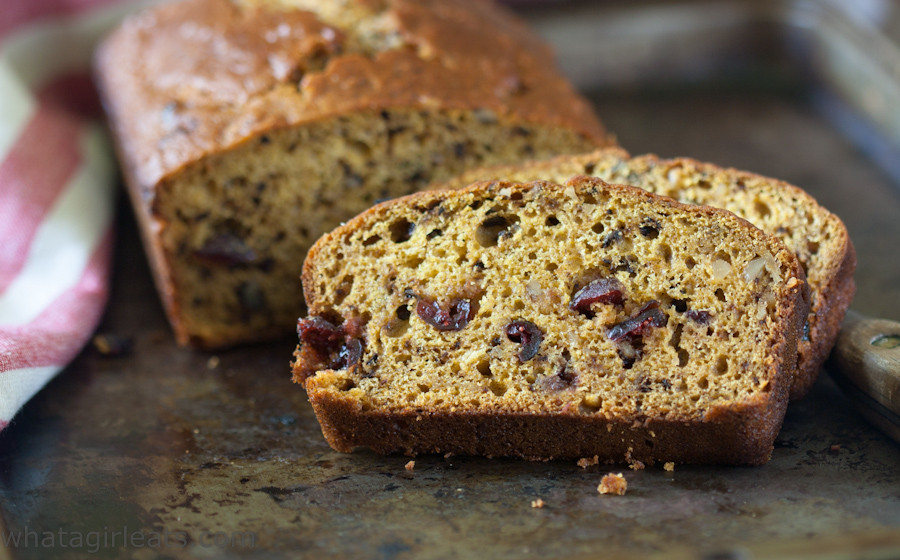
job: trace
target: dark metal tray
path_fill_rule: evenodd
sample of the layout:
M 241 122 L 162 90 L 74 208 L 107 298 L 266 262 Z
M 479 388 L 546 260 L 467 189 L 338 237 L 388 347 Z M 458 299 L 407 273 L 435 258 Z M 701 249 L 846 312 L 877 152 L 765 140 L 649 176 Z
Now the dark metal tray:
M 326 446 L 302 389 L 291 384 L 288 365 L 294 340 L 211 355 L 176 347 L 163 317 L 128 209 L 122 204 L 112 299 L 101 331 L 134 338 L 133 353 L 109 358 L 89 349 L 26 406 L 0 438 L 0 490 L 4 543 L 0 545 L 0 558 L 145 557 L 149 558 L 312 557 L 399 558 L 506 557 L 815 558 L 900 558 L 900 448 L 863 420 L 825 374 L 805 400 L 791 405 L 771 462 L 759 468 L 655 467 L 632 471 L 625 466 L 580 468 L 571 460 L 544 463 L 441 456 L 419 456 L 412 471 L 404 469 L 409 457 L 335 453 Z M 632 153 L 655 152 L 665 156 L 686 155 L 786 179 L 804 187 L 846 221 L 859 254 L 857 311 L 900 320 L 900 175 L 895 174 L 900 112 L 895 48 L 882 32 L 896 21 L 890 2 L 881 28 L 846 14 L 829 2 L 731 2 L 637 3 L 582 3 L 523 8 L 523 13 L 554 42 L 576 81 L 590 91 L 602 118 Z M 626 496 L 598 495 L 601 475 L 622 470 L 630 483 Z

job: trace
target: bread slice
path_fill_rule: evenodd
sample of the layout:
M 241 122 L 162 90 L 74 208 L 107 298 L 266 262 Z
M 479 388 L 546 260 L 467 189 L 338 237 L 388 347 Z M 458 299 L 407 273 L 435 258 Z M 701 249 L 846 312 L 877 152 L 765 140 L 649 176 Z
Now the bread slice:
M 684 205 L 633 187 L 608 185 L 596 178 L 575 178 L 562 185 L 550 183 L 479 183 L 458 191 L 425 192 L 380 204 L 321 238 L 310 251 L 303 270 L 304 291 L 310 315 L 297 324 L 301 340 L 293 367 L 294 380 L 304 385 L 328 443 L 341 452 L 363 445 L 379 452 L 428 452 L 518 456 L 535 459 L 593 457 L 609 461 L 624 460 L 754 464 L 767 462 L 783 418 L 796 359 L 796 347 L 807 312 L 804 273 L 795 256 L 779 241 L 725 210 Z
M 298 266 L 315 238 L 384 198 L 399 196 L 477 166 L 581 152 L 612 143 L 587 103 L 559 73 L 550 50 L 510 13 L 484 0 L 290 0 L 184 0 L 160 4 L 125 21 L 102 45 L 96 56 L 96 73 L 126 179 L 162 298 L 179 342 L 212 348 L 289 334 L 303 310 Z
M 474 181 L 501 179 L 515 181 L 546 180 L 560 182 L 577 175 L 592 175 L 611 182 L 628 184 L 687 203 L 708 205 L 726 209 L 751 222 L 762 230 L 779 238 L 796 254 L 806 273 L 811 293 L 810 311 L 799 345 L 798 370 L 791 389 L 791 398 L 795 400 L 805 395 L 816 379 L 836 339 L 841 323 L 855 292 L 853 274 L 856 264 L 856 254 L 845 226 L 838 217 L 818 204 L 814 198 L 799 188 L 782 181 L 734 169 L 729 169 L 685 158 L 663 159 L 650 155 L 631 158 L 623 149 L 611 148 L 584 155 L 568 156 L 520 165 L 474 170 L 440 187 L 460 188 Z

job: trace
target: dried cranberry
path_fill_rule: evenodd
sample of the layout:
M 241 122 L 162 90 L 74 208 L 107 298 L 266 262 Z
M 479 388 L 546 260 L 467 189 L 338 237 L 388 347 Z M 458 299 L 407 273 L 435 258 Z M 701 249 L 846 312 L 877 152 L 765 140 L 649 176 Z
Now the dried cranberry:
M 582 313 L 590 318 L 594 315 L 591 309 L 591 305 L 595 303 L 606 303 L 621 304 L 624 300 L 624 288 L 618 280 L 614 278 L 601 278 L 591 282 L 574 294 L 570 303 L 570 309 Z
M 636 315 L 612 327 L 607 335 L 609 339 L 615 341 L 619 341 L 627 337 L 639 337 L 647 327 L 661 327 L 666 325 L 667 321 L 667 316 L 659 307 L 659 303 L 655 300 L 649 302 L 642 307 Z
M 320 317 L 311 317 L 298 319 L 298 334 L 302 343 L 322 352 L 330 352 L 338 348 L 343 339 L 343 334 L 340 329 L 328 321 Z
M 416 311 L 420 318 L 435 328 L 440 331 L 458 331 L 465 327 L 474 316 L 474 310 L 470 301 L 465 299 L 458 300 L 450 306 L 449 310 L 446 310 L 435 301 L 424 298 L 420 298 L 416 306 Z
M 517 356 L 521 362 L 525 362 L 531 359 L 538 353 L 540 345 L 543 339 L 543 333 L 539 327 L 530 321 L 521 320 L 512 322 L 506 326 L 505 333 L 510 340 L 522 344 Z
M 319 361 L 329 369 L 346 369 L 360 361 L 363 349 L 362 343 L 360 339 L 348 333 L 344 326 L 338 327 L 320 317 L 311 317 L 298 320 L 298 333 L 302 344 L 313 350 Z
M 254 251 L 237 235 L 230 233 L 222 233 L 214 236 L 205 241 L 204 245 L 193 253 L 194 257 L 208 264 L 226 266 L 238 266 L 252 264 L 257 257 Z
M 331 363 L 330 368 L 336 370 L 345 369 L 359 362 L 362 355 L 363 348 L 361 341 L 357 338 L 352 338 L 348 337 L 344 345 L 342 346 L 338 355 Z
M 709 311 L 703 310 L 689 310 L 685 312 L 685 316 L 690 319 L 702 325 L 708 324 L 710 322 L 712 315 Z

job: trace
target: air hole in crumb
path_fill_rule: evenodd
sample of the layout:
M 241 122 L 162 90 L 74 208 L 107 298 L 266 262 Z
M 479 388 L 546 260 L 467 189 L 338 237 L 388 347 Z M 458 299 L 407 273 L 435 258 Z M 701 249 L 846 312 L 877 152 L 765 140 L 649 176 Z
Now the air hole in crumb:
M 441 229 L 435 229 L 428 233 L 426 237 L 430 240 L 440 236 L 444 234 L 443 233 Z
M 716 373 L 719 375 L 726 373 L 728 369 L 728 364 L 726 356 L 719 356 L 716 363 Z
M 669 245 L 664 243 L 660 245 L 658 250 L 663 259 L 667 264 L 671 263 L 672 255 L 672 251 Z
M 685 264 L 689 270 L 695 267 L 697 263 L 693 257 L 687 257 L 685 260 Z
M 754 200 L 754 208 L 755 212 L 760 216 L 758 217 L 765 218 L 771 214 L 771 210 L 769 206 L 764 202 L 760 200 Z
M 579 412 L 583 414 L 590 414 L 598 412 L 602 406 L 602 399 L 597 395 L 585 395 L 582 399 L 579 405 Z
M 727 301 L 726 300 L 726 297 L 724 291 L 720 288 L 715 291 L 716 298 L 723 302 Z
M 395 313 L 397 318 L 402 321 L 407 321 L 410 319 L 411 313 L 409 309 L 408 305 L 402 305 L 397 308 Z
M 416 268 L 424 262 L 424 257 L 415 256 L 407 259 L 404 263 L 405 266 L 409 268 Z
M 551 262 L 545 265 L 545 267 L 547 271 L 552 272 L 558 269 L 558 265 L 552 262 Z
M 683 330 L 684 326 L 683 324 L 678 324 L 675 329 L 669 341 L 670 345 L 674 348 L 679 348 Z
M 723 261 L 729 264 L 733 263 L 732 262 L 732 255 L 724 251 L 718 251 L 715 256 L 715 258 Z
M 350 379 L 342 379 L 337 387 L 341 391 L 348 391 L 356 387 L 356 385 L 354 381 Z
M 689 352 L 684 349 L 679 349 L 677 353 L 678 359 L 679 360 L 678 367 L 684 367 L 688 364 L 689 360 Z
M 338 286 L 334 291 L 334 305 L 340 305 L 352 291 L 354 280 L 354 276 L 344 276 L 341 280 Z
M 599 234 L 603 232 L 604 231 L 604 227 L 602 223 L 598 222 L 593 225 L 591 229 L 594 233 Z
M 377 235 L 372 235 L 363 241 L 363 246 L 367 247 L 373 245 L 382 239 L 381 238 L 381 237 Z
M 548 216 L 545 221 L 545 225 L 549 227 L 553 227 L 559 225 L 560 223 L 559 219 L 555 216 Z
M 427 393 L 431 390 L 431 386 L 424 384 L 420 383 L 416 385 L 418 388 L 420 393 Z
M 520 300 L 516 300 L 514 304 L 513 305 L 513 310 L 516 311 L 521 311 L 525 309 L 525 307 L 524 303 Z
M 505 235 L 508 230 L 513 223 L 518 221 L 518 217 L 492 216 L 485 220 L 476 228 L 475 235 L 476 241 L 483 247 L 492 247 L 497 245 L 501 236 Z
M 485 358 L 476 363 L 476 367 L 477 371 L 483 376 L 490 377 L 492 373 L 489 359 Z
M 818 242 L 812 241 L 808 241 L 807 244 L 807 249 L 811 255 L 816 255 L 819 250 L 820 245 Z
M 497 380 L 492 380 L 489 384 L 489 388 L 494 395 L 499 396 L 503 396 L 507 392 L 507 388 L 506 384 L 501 381 Z
M 412 223 L 405 219 L 399 219 L 391 224 L 390 231 L 391 240 L 396 243 L 400 243 L 409 240 L 415 227 Z
M 707 378 L 705 377 L 701 377 L 698 381 L 697 383 L 698 387 L 702 389 L 706 389 L 709 387 L 709 383 Z

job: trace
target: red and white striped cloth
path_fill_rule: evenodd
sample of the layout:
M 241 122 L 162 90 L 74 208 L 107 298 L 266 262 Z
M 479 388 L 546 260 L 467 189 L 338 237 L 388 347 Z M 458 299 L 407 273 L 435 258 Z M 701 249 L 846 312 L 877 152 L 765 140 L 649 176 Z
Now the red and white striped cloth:
M 4 429 L 18 410 L 80 352 L 100 320 L 107 296 L 112 238 L 112 211 L 116 174 L 89 73 L 90 56 L 98 38 L 136 4 L 113 0 L 2 0 L 0 11 L 0 430 Z

